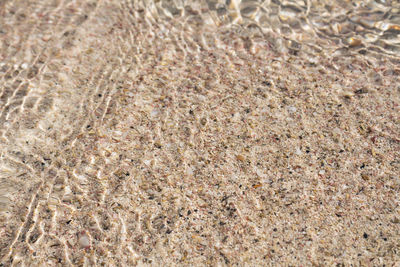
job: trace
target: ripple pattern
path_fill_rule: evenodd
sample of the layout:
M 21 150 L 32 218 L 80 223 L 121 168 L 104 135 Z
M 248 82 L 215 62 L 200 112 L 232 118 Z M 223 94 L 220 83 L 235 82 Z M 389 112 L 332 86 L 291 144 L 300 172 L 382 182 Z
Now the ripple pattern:
M 22 1 L 2 0 L 0 4 L 0 263 L 4 266 L 32 266 L 239 265 L 292 264 L 305 263 L 316 265 L 351 264 L 391 265 L 399 261 L 399 217 L 400 127 L 399 120 L 400 86 L 400 5 L 398 1 L 315 1 L 244 0 L 210 1 L 153 0 L 95 1 L 86 0 Z

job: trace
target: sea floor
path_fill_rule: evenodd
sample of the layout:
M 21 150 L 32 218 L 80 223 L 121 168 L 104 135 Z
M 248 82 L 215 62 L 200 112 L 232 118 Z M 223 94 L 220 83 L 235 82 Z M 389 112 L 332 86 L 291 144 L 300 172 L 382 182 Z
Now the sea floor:
M 398 266 L 400 259 L 400 7 L 398 1 L 133 1 L 112 0 L 96 1 L 20 1 L 2 0 L 0 4 L 0 266 L 375 266 Z

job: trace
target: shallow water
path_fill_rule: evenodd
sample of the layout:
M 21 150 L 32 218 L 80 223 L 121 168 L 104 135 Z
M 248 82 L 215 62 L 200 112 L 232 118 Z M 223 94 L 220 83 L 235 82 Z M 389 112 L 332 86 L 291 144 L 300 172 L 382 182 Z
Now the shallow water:
M 400 5 L 398 1 L 334 1 L 271 1 L 207 1 L 201 4 L 188 4 L 185 10 L 181 1 L 161 1 L 153 5 L 154 16 L 158 18 L 192 19 L 213 29 L 217 28 L 221 31 L 234 29 L 254 43 L 261 42 L 268 42 L 276 49 L 281 52 L 291 53 L 299 56 L 312 58 L 321 53 L 325 56 L 334 58 L 361 54 L 367 57 L 380 57 L 384 54 L 395 60 L 399 59 L 399 30 Z
M 186 265 L 247 265 L 311 263 L 319 265 L 348 264 L 390 264 L 399 260 L 399 163 L 400 5 L 399 1 L 53 1 L 0 1 L 0 259 L 4 266 L 77 266 Z

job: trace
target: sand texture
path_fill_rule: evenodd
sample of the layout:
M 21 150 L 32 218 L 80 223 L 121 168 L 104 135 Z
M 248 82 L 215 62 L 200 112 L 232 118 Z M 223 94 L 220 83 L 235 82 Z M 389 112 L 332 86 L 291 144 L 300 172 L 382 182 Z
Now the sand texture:
M 151 1 L 120 0 L 35 1 L 0 0 L 0 266 L 399 266 L 400 256 L 400 5 L 397 1 Z

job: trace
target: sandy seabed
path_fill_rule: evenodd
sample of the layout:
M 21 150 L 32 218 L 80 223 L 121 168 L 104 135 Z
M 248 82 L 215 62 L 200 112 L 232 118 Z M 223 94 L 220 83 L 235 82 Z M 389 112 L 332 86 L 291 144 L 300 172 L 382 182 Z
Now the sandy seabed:
M 184 8 L 185 17 L 165 19 L 155 16 L 156 3 L 152 8 L 136 1 L 0 1 L 0 266 L 131 266 L 140 265 L 163 266 L 272 266 L 396 266 L 400 261 L 400 122 L 400 65 L 397 58 L 386 55 L 367 57 L 364 53 L 351 53 L 362 44 L 359 39 L 349 39 L 346 54 L 331 54 L 316 47 L 311 54 L 294 49 L 293 42 L 286 43 L 273 33 L 252 36 L 234 27 L 212 27 L 202 8 Z

